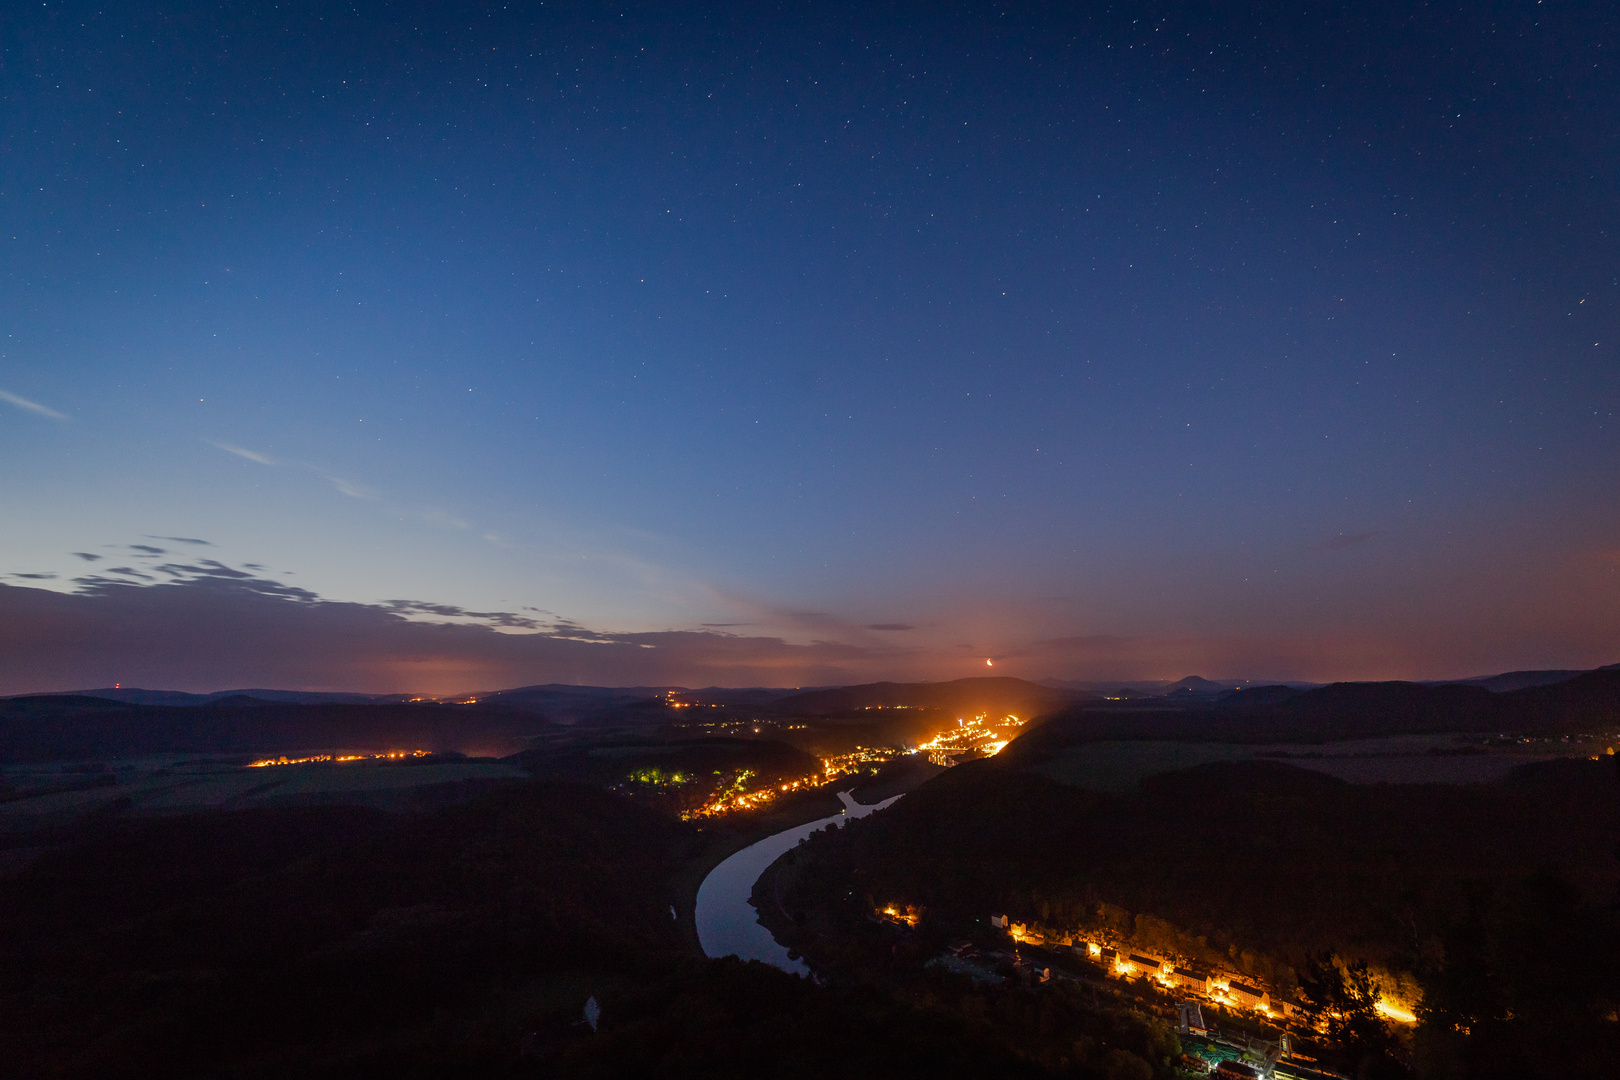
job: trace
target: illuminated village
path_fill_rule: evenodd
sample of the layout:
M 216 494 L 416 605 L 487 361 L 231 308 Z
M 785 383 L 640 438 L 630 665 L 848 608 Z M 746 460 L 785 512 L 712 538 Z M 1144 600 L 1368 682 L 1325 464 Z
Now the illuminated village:
M 846 778 L 869 772 L 899 758 L 922 754 L 933 764 L 949 767 L 969 759 L 992 756 L 1000 752 L 1026 720 L 1010 713 L 993 720 L 990 713 L 981 712 L 973 716 L 957 718 L 954 725 L 917 746 L 858 746 L 847 752 L 820 756 L 821 771 L 762 785 L 752 770 L 741 770 L 731 775 L 716 774 L 720 781 L 712 796 L 700 807 L 682 813 L 687 820 L 762 808 L 788 793 L 818 789 Z M 741 728 L 759 734 L 762 727 L 748 722 L 733 722 L 714 725 L 702 724 L 690 725 L 702 728 Z M 663 779 L 662 783 L 678 785 L 695 781 L 696 777 L 678 774 Z M 700 707 L 694 703 L 677 701 L 671 692 L 666 701 L 673 708 Z M 785 725 L 782 730 L 802 730 L 805 725 Z
M 1010 734 L 1023 726 L 1026 721 L 1010 713 L 997 720 L 991 720 L 988 713 L 980 713 L 970 718 L 957 720 L 957 727 L 943 732 L 918 748 L 919 752 L 927 753 L 934 763 L 948 767 L 961 761 L 976 757 L 993 756 L 1001 751 L 1012 739 Z
M 433 752 L 422 750 L 392 751 L 374 754 L 322 754 L 293 758 L 283 756 L 249 762 L 246 767 L 257 768 L 318 763 L 322 762 L 347 763 L 366 761 L 388 761 L 428 757 Z
M 1225 1077 L 1318 1077 L 1332 1075 L 1310 1067 L 1311 1059 L 1289 1038 L 1289 1031 L 1305 1036 L 1326 1031 L 1328 1017 L 1252 976 L 1172 955 L 1114 935 L 1065 932 L 1015 921 L 1003 913 L 989 916 L 991 929 L 1005 931 L 1012 949 L 976 948 L 968 941 L 958 941 L 929 964 L 993 984 L 1006 982 L 1008 970 L 1025 982 L 1038 984 L 1060 979 L 1151 989 L 1173 1000 L 1175 1026 L 1187 1051 L 1180 1064 L 1183 1069 Z M 1275 1031 L 1276 1038 L 1257 1038 L 1251 1033 L 1225 1030 L 1204 1020 L 1204 1009 L 1214 1006 L 1216 1012 L 1260 1022 Z M 1413 1005 L 1385 994 L 1375 1005 L 1381 1017 L 1402 1026 L 1418 1022 Z M 922 917 L 919 908 L 891 902 L 875 912 L 874 917 L 904 928 L 916 928 Z

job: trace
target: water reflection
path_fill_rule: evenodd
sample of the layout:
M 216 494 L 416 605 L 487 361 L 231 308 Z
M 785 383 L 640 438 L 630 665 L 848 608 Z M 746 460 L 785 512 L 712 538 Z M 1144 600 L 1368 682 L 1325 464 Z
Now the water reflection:
M 709 958 L 731 955 L 762 961 L 795 974 L 808 975 L 808 968 L 802 961 L 790 959 L 786 951 L 757 920 L 757 912 L 748 900 L 760 875 L 777 859 L 815 831 L 861 817 L 893 804 L 901 795 L 870 806 L 857 803 L 848 791 L 837 795 L 846 808 L 838 814 L 798 826 L 766 838 L 730 856 L 704 878 L 697 897 L 695 919 L 701 947 Z

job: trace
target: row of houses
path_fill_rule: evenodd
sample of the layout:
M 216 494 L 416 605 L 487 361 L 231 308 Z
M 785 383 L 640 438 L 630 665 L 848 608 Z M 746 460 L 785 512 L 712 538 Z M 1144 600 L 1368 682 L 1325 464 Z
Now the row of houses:
M 1274 997 L 1266 988 L 1255 985 L 1240 975 L 1216 970 L 1193 963 L 1181 963 L 1149 952 L 1115 947 L 1099 941 L 1077 940 L 1067 935 L 1058 940 L 1051 940 L 1021 924 L 1012 922 L 1004 915 L 992 915 L 992 926 L 1007 930 L 1016 942 L 1047 947 L 1068 947 L 1100 965 L 1109 976 L 1126 980 L 1147 979 L 1162 986 L 1202 997 L 1226 1007 L 1255 1012 L 1274 1019 L 1304 1020 L 1308 1011 L 1299 1002 L 1280 996 Z
M 1123 979 L 1145 979 L 1154 981 L 1167 988 L 1202 997 L 1227 1007 L 1259 1013 L 1274 1019 L 1292 1020 L 1305 1019 L 1306 1008 L 1298 1002 L 1281 996 L 1273 996 L 1266 988 L 1252 984 L 1239 975 L 1214 970 L 1195 964 L 1180 964 L 1152 954 L 1115 949 L 1097 942 L 1087 942 L 1087 954 L 1111 975 Z

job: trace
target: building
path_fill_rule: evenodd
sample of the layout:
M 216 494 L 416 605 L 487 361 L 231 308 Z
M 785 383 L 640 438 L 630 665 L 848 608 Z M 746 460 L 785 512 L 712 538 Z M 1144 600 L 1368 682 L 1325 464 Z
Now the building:
M 1308 1018 L 1309 1011 L 1306 1006 L 1297 1001 L 1284 998 L 1279 998 L 1272 1001 L 1272 1008 L 1284 1018 L 1290 1020 L 1304 1020 Z
M 1210 992 L 1210 974 L 1207 970 L 1192 967 L 1174 969 L 1170 974 L 1171 980 L 1174 984 L 1199 994 L 1206 994 Z
M 1009 929 L 1009 918 L 1004 914 L 992 914 L 990 918 L 991 926 L 1000 929 Z
M 1270 1003 L 1269 995 L 1264 991 L 1232 979 L 1228 985 L 1226 993 L 1236 1004 L 1242 1007 L 1252 1009 L 1269 1009 Z
M 1127 954 L 1116 959 L 1116 970 L 1123 978 L 1159 978 L 1162 974 L 1162 964 L 1158 959 L 1138 954 Z

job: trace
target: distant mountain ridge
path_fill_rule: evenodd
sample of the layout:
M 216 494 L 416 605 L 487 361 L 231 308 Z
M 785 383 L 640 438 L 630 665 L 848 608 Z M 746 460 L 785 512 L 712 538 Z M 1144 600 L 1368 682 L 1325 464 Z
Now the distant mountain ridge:
M 1283 684 L 1243 687 L 1191 675 L 1151 696 L 1138 693 L 1099 694 L 1007 677 L 973 677 L 938 683 L 883 682 L 830 688 L 603 687 L 545 684 L 439 701 L 404 696 L 238 689 L 205 694 L 118 687 L 74 694 L 40 694 L 0 699 L 0 762 L 88 759 L 162 753 L 284 753 L 299 749 L 438 749 L 475 753 L 512 753 L 549 724 L 639 728 L 688 720 L 687 705 L 709 705 L 700 715 L 719 720 L 837 716 L 879 707 L 1012 714 L 1045 721 L 1008 747 L 1014 756 L 1052 745 L 1110 739 L 1305 742 L 1448 732 L 1493 732 L 1544 735 L 1620 733 L 1620 664 L 1559 678 L 1563 671 L 1528 671 L 1443 683 L 1340 683 L 1308 688 Z
M 927 702 L 958 696 L 969 687 L 1017 689 L 1030 700 L 1073 700 L 1086 698 L 1211 697 L 1232 705 L 1274 701 L 1328 686 L 1389 685 L 1393 683 L 1323 683 L 1207 678 L 1191 674 L 1179 680 L 1025 680 L 1001 676 L 975 677 L 939 682 L 893 682 L 807 687 L 734 687 L 636 686 L 618 687 L 552 683 L 451 695 L 378 694 L 334 691 L 306 691 L 259 688 L 219 690 L 207 693 L 115 687 L 17 695 L 33 697 L 89 697 L 140 705 L 191 707 L 214 704 L 236 696 L 268 702 L 307 704 L 480 703 L 521 711 L 547 711 L 562 706 L 564 713 L 577 713 L 590 704 L 607 705 L 670 699 L 719 705 L 764 706 L 793 701 L 791 708 L 862 708 L 871 705 L 908 705 L 927 708 Z M 1617 664 L 1591 669 L 1533 669 L 1460 679 L 1426 680 L 1405 684 L 1429 687 L 1475 686 L 1497 694 L 1566 682 L 1593 671 L 1620 670 Z
M 908 683 L 882 682 L 804 692 L 774 701 L 774 711 L 791 714 L 822 715 L 868 708 L 891 707 L 958 709 L 1001 708 L 1039 711 L 1084 699 L 1082 692 L 1056 688 L 1011 677 L 970 677 L 939 683 Z
M 1085 742 L 1119 740 L 1164 740 L 1244 743 L 1313 742 L 1436 733 L 1507 733 L 1536 736 L 1620 733 L 1620 669 L 1611 667 L 1588 671 L 1566 681 L 1497 693 L 1478 685 L 1459 683 L 1432 685 L 1406 682 L 1338 683 L 1302 692 L 1279 686 L 1237 691 L 1210 702 L 1191 702 L 1173 709 L 1161 704 L 1102 707 L 1094 703 L 1078 703 L 1012 743 L 1004 753 L 1034 760 L 1061 747 Z
M 416 699 L 407 694 L 377 695 L 347 692 L 297 691 L 269 689 L 244 689 L 224 690 L 201 694 L 178 691 L 115 687 L 57 693 L 26 695 L 32 697 L 55 697 L 66 696 L 91 697 L 137 705 L 192 707 L 215 704 L 227 699 L 241 697 L 267 702 L 306 704 L 340 703 L 355 704 L 379 704 L 402 703 Z
M 1454 684 L 1479 686 L 1494 692 L 1505 692 L 1566 682 L 1592 670 L 1600 671 L 1616 669 L 1619 665 L 1609 665 L 1595 669 L 1559 669 L 1514 671 L 1495 675 L 1456 680 L 1432 681 L 1423 685 L 1441 685 Z

